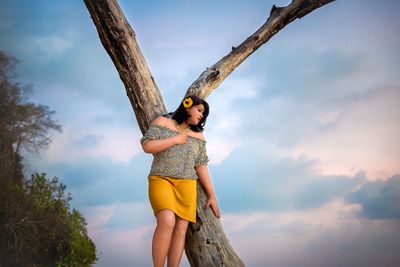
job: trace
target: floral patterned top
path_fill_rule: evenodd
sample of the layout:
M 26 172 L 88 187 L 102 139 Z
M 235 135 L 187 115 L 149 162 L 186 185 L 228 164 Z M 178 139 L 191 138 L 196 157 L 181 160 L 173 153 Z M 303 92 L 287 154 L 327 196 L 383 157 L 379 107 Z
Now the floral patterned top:
M 196 179 L 198 178 L 196 174 L 195 167 L 207 164 L 209 160 L 206 151 L 206 141 L 195 137 L 189 136 L 188 141 L 184 144 L 175 145 L 161 152 L 152 154 L 154 157 L 149 175 L 154 175 L 167 176 L 172 178 L 185 179 Z M 151 125 L 140 141 L 142 146 L 147 139 L 165 139 L 179 134 L 179 132 L 164 126 L 156 125 Z

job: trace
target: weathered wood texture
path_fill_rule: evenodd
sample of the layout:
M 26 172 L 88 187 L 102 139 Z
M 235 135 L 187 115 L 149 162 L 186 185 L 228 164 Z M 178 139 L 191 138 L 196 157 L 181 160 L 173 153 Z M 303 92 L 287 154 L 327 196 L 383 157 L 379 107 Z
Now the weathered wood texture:
M 102 44 L 114 63 L 124 85 L 137 119 L 140 128 L 143 133 L 147 130 L 149 123 L 156 117 L 167 112 L 166 108 L 159 90 L 137 43 L 134 32 L 125 17 L 116 0 L 84 0 L 98 32 Z
M 127 21 L 116 0 L 84 0 L 95 25 L 102 43 L 115 65 L 125 87 L 142 133 L 146 131 L 150 123 L 156 116 L 167 113 L 162 97 L 136 41 L 134 32 Z M 257 49 L 265 43 L 274 35 L 292 21 L 303 16 L 324 5 L 335 0 L 293 0 L 291 4 L 285 7 L 273 7 L 267 20 L 257 31 L 237 47 L 232 47 L 232 51 L 212 66 L 206 69 L 188 89 L 186 94 L 193 94 L 205 98 L 242 62 Z M 206 194 L 202 188 L 198 185 L 198 193 L 197 209 L 198 223 L 190 225 L 187 235 L 185 251 L 191 266 L 208 267 L 222 266 L 233 267 L 244 265 L 231 246 L 223 230 L 220 221 L 215 218 L 210 209 L 206 210 L 202 209 L 206 202 Z
M 249 56 L 279 31 L 296 19 L 304 16 L 322 6 L 334 1 L 335 0 L 294 0 L 292 3 L 285 7 L 277 7 L 273 6 L 270 13 L 270 16 L 264 24 L 260 28 L 237 47 L 232 46 L 231 52 L 216 63 L 202 72 L 198 79 L 194 81 L 188 89 L 185 95 L 193 94 L 205 98 L 237 67 Z
M 185 251 L 189 262 L 191 266 L 202 267 L 208 266 L 225 267 L 230 266 L 234 267 L 245 266 L 243 262 L 235 252 L 224 232 L 220 221 L 215 218 L 211 209 L 203 209 L 207 202 L 207 198 L 200 184 L 198 182 L 197 187 L 198 196 L 197 199 L 197 223 L 190 223 L 186 236 Z M 203 192 L 202 195 L 198 192 Z

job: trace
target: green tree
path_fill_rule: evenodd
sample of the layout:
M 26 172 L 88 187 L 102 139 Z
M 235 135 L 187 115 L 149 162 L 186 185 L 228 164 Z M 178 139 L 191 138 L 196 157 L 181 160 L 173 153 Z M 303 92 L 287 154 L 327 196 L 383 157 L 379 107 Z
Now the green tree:
M 28 101 L 29 97 L 33 92 L 31 84 L 23 86 L 17 82 L 13 82 L 15 67 L 17 60 L 0 50 L 0 150 L 0 166 L 3 176 L 10 178 L 17 178 L 21 174 L 16 172 L 18 169 L 18 163 L 21 159 L 21 151 L 25 150 L 29 152 L 37 153 L 41 150 L 47 148 L 51 141 L 49 131 L 54 130 L 61 131 L 61 127 L 52 117 L 55 112 L 50 110 L 47 106 L 36 104 Z
M 45 174 L 33 174 L 28 180 L 23 176 L 22 152 L 37 153 L 41 150 L 47 148 L 51 141 L 49 130 L 61 131 L 61 127 L 51 118 L 55 111 L 50 111 L 48 107 L 43 105 L 37 105 L 28 101 L 32 90 L 32 86 L 23 86 L 16 82 L 13 82 L 16 59 L 0 51 L 0 267 L 7 266 L 89 266 L 97 260 L 95 245 L 87 235 L 85 218 L 76 210 L 70 210 L 71 195 L 66 193 L 66 186 L 59 182 L 58 178 L 47 179 Z
M 7 190 L 0 190 L 0 210 L 1 214 L 0 235 L 0 260 L 0 266 L 89 266 L 96 261 L 95 245 L 87 235 L 85 218 L 76 210 L 69 211 L 70 195 L 65 193 L 66 187 L 55 177 L 50 180 L 46 179 L 46 174 L 33 174 L 29 180 L 24 180 L 22 188 L 18 183 L 7 182 Z
M 88 266 L 97 260 L 95 250 L 95 246 L 91 239 L 87 237 L 86 222 L 83 216 L 74 208 L 70 214 L 69 212 L 68 219 L 68 236 L 69 240 L 67 248 L 68 252 L 66 257 L 59 261 L 58 266 Z

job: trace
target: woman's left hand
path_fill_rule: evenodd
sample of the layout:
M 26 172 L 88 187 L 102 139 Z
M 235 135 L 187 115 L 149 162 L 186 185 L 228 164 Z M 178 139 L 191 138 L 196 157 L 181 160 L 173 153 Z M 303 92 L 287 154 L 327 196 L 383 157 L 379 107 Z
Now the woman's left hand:
M 219 219 L 221 215 L 220 212 L 217 202 L 216 198 L 214 197 L 209 197 L 206 204 L 204 208 L 207 209 L 208 207 L 212 207 L 211 208 L 215 216 Z

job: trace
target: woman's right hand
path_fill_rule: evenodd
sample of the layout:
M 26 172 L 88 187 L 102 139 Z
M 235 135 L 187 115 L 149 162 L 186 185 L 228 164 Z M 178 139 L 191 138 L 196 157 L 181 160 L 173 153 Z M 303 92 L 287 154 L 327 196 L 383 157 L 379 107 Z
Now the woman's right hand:
M 186 135 L 182 133 L 179 134 L 175 136 L 174 137 L 175 144 L 185 144 L 188 140 L 188 135 Z
M 213 197 L 209 197 L 206 204 L 204 208 L 206 209 L 210 206 L 215 216 L 219 219 L 221 217 L 221 213 L 219 209 L 217 201 L 215 197 L 215 196 Z

